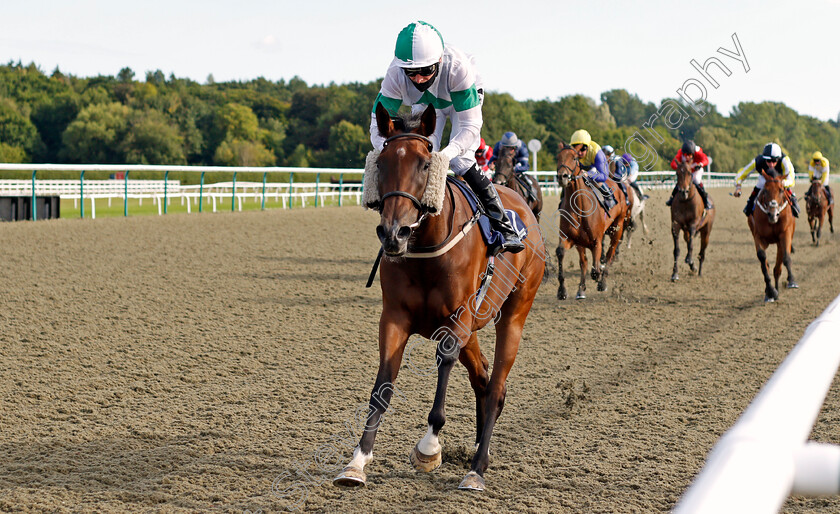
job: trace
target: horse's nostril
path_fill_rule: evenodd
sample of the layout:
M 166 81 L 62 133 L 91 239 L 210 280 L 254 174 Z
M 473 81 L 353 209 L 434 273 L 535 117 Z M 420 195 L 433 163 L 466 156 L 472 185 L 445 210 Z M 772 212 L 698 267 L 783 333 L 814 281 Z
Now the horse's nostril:
M 411 234 L 411 229 L 407 226 L 403 226 L 398 230 L 397 235 L 398 239 L 407 239 Z
M 376 233 L 379 239 L 382 240 L 385 236 L 385 229 L 380 225 L 379 224 L 376 228 Z

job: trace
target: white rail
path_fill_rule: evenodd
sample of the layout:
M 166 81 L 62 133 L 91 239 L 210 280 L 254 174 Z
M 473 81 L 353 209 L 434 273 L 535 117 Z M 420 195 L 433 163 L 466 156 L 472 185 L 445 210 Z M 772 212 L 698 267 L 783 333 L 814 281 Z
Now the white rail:
M 674 509 L 674 513 L 777 513 L 790 494 L 817 495 L 840 495 L 840 446 L 812 443 L 807 440 L 840 364 L 840 296 L 838 296 L 815 321 L 809 325 L 802 338 L 730 430 L 724 434 L 709 454 L 706 465 Z

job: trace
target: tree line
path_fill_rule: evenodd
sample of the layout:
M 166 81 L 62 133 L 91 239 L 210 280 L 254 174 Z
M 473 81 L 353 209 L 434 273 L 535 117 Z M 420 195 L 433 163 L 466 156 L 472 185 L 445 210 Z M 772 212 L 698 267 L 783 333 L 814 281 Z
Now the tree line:
M 365 83 L 309 85 L 298 77 L 274 82 L 264 79 L 216 83 L 210 75 L 204 84 L 156 71 L 147 72 L 141 81 L 130 68 L 123 68 L 116 76 L 78 77 L 63 73 L 57 68 L 48 76 L 36 64 L 9 63 L 0 67 L 0 162 L 132 164 L 164 164 L 362 168 L 370 145 L 368 130 L 371 110 L 381 79 Z M 693 139 L 713 158 L 712 171 L 734 172 L 754 157 L 768 140 L 778 142 L 791 157 L 797 169 L 804 171 L 812 153 L 818 149 L 831 160 L 840 159 L 840 119 L 825 121 L 800 114 L 780 102 L 741 102 L 727 115 L 720 114 L 712 103 L 704 103 L 701 109 L 674 98 L 664 99 L 656 106 L 621 88 L 602 93 L 597 100 L 580 94 L 556 99 L 516 101 L 509 93 L 487 91 L 484 104 L 482 136 L 491 145 L 510 129 L 523 140 L 538 139 L 543 143 L 538 158 L 539 169 L 553 169 L 556 146 L 578 128 L 586 128 L 600 145 L 610 144 L 622 153 L 627 148 L 649 169 L 664 169 L 684 140 Z

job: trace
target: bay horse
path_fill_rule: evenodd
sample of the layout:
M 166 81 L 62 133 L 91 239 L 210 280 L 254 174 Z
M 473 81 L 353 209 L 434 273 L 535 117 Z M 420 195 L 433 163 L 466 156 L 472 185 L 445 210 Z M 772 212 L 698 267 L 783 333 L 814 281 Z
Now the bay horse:
M 581 168 L 575 150 L 569 145 L 562 141 L 557 157 L 557 176 L 559 184 L 564 188 L 558 211 L 560 218 L 559 223 L 560 243 L 556 249 L 559 284 L 557 294 L 558 300 L 565 300 L 567 296 L 563 271 L 563 259 L 566 251 L 574 246 L 578 250 L 581 276 L 576 299 L 585 299 L 587 263 L 586 250 L 590 250 L 592 257 L 591 278 L 598 282 L 597 291 L 607 291 L 606 279 L 609 266 L 613 261 L 625 227 L 628 210 L 623 194 L 614 181 L 608 179 L 606 183 L 613 193 L 617 203 L 609 211 L 605 211 L 588 185 L 589 180 Z M 608 251 L 602 257 L 602 250 L 605 234 L 609 234 L 611 239 Z
M 820 180 L 817 179 L 812 181 L 808 193 L 808 200 L 806 204 L 806 208 L 812 241 L 816 246 L 820 246 L 821 232 L 824 222 L 827 213 L 831 232 L 833 234 L 833 204 L 829 204 L 824 188 Z
M 787 270 L 787 288 L 798 288 L 791 269 L 791 251 L 792 241 L 795 229 L 795 219 L 790 208 L 790 200 L 780 177 L 761 172 L 765 180 L 765 185 L 756 197 L 754 210 L 748 217 L 748 224 L 752 233 L 756 249 L 757 257 L 760 261 L 765 283 L 765 302 L 773 302 L 778 300 L 779 279 L 783 263 Z M 774 271 L 775 287 L 771 284 L 767 264 L 767 259 L 765 251 L 770 244 L 777 244 L 777 257 Z
M 479 307 L 477 296 L 488 262 L 488 250 L 478 230 L 469 230 L 475 219 L 465 198 L 444 180 L 450 162 L 436 151 L 428 137 L 434 132 L 436 120 L 435 108 L 431 105 L 417 118 L 392 120 L 383 105 L 378 103 L 374 113 L 378 130 L 386 138 L 384 148 L 366 172 L 365 192 L 376 196 L 365 204 L 381 213 L 376 231 L 384 253 L 380 273 L 383 308 L 379 324 L 379 366 L 370 400 L 364 431 L 349 463 L 334 479 L 335 485 L 352 486 L 366 484 L 365 466 L 371 461 L 376 431 L 393 395 L 395 382 L 409 337 L 416 334 L 436 342 L 437 384 L 426 434 L 409 453 L 410 462 L 419 471 L 432 471 L 443 462 L 439 433 L 445 422 L 444 402 L 450 373 L 457 360 L 466 366 L 476 402 L 476 450 L 469 471 L 458 489 L 484 490 L 484 476 L 489 464 L 489 445 L 494 426 L 502 410 L 506 394 L 506 380 L 514 362 L 526 320 L 542 278 L 545 264 L 545 246 L 534 215 L 519 195 L 504 187 L 498 191 L 504 205 L 516 211 L 528 227 L 524 251 L 512 255 L 506 252 L 495 255 L 495 273 Z M 488 374 L 490 364 L 480 349 L 476 332 L 492 320 L 495 324 L 496 342 L 492 374 Z
M 679 165 L 676 173 L 678 190 L 670 207 L 671 211 L 671 229 L 674 247 L 673 253 L 674 257 L 673 273 L 670 281 L 678 281 L 679 236 L 682 231 L 687 246 L 685 262 L 689 265 L 691 272 L 697 272 L 698 277 L 702 276 L 702 269 L 715 215 L 715 209 L 705 210 L 703 201 L 692 179 L 691 163 L 683 161 Z M 698 258 L 700 266 L 695 266 L 693 259 L 693 238 L 700 234 L 701 244 Z
M 538 221 L 543 207 L 543 195 L 537 178 L 523 173 L 516 173 L 514 170 L 514 157 L 517 149 L 513 147 L 501 147 L 500 155 L 495 162 L 495 171 L 493 179 L 493 184 L 502 185 L 511 188 L 523 197 Z M 529 189 L 534 190 L 535 198 L 531 199 L 529 193 Z

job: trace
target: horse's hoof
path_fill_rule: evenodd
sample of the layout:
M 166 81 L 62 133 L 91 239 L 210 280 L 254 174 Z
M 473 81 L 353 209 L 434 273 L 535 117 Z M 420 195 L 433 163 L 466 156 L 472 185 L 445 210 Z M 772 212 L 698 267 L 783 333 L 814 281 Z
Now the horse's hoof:
M 772 296 L 768 296 L 766 295 L 764 299 L 764 302 L 767 303 L 772 303 L 776 301 Z
M 597 271 L 593 268 L 590 275 L 593 281 L 594 280 L 598 280 L 598 275 Z
M 483 478 L 478 473 L 474 471 L 470 471 L 465 477 L 459 485 L 458 489 L 462 490 L 483 491 L 485 488 L 485 482 Z
M 565 289 L 559 288 L 557 292 L 557 299 L 559 300 L 563 300 L 567 299 L 567 293 Z
M 679 280 L 678 273 L 677 275 L 676 273 L 672 275 L 670 280 L 673 282 L 675 282 Z
M 442 452 L 439 452 L 435 455 L 426 455 L 420 452 L 416 446 L 410 451 L 409 460 L 413 467 L 419 471 L 430 472 L 438 468 L 442 462 Z
M 787 288 L 790 289 L 795 289 L 799 288 L 798 284 L 796 282 L 790 281 L 787 284 Z
M 579 300 L 586 299 L 586 297 L 585 293 L 581 292 L 578 292 L 576 296 L 576 300 Z
M 366 475 L 362 469 L 354 466 L 346 466 L 333 480 L 333 484 L 337 486 L 354 487 L 366 485 Z
M 597 286 L 597 290 L 601 292 L 607 291 L 608 288 L 606 283 L 602 282 L 599 282 Z

